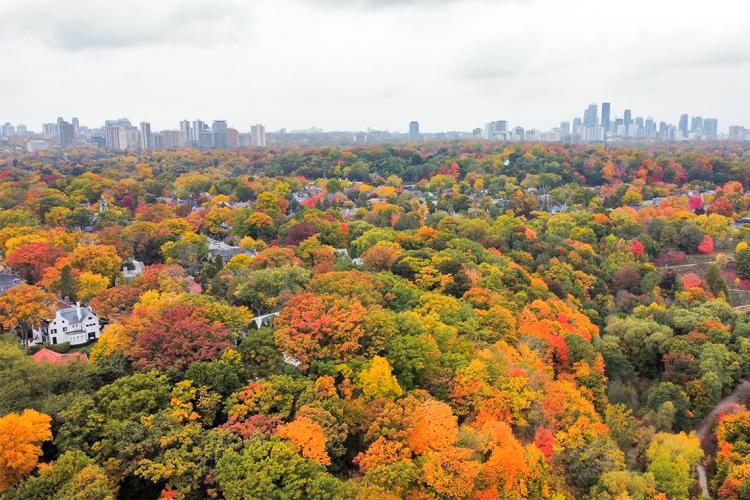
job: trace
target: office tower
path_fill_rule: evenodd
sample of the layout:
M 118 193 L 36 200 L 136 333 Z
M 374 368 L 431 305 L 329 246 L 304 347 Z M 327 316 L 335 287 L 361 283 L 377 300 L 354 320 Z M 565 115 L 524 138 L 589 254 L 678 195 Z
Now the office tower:
M 590 104 L 584 112 L 584 125 L 587 127 L 593 127 L 597 125 L 598 119 L 598 108 L 597 104 Z
M 639 126 L 639 127 L 643 127 L 644 125 L 644 121 L 643 117 L 636 117 L 635 122 L 635 124 Z
M 472 136 L 475 138 L 481 137 L 482 133 L 482 129 L 478 127 L 472 130 Z
M 1 127 L 0 131 L 0 135 L 7 137 L 10 137 L 16 135 L 16 131 L 14 126 L 11 123 L 7 122 Z
M 679 122 L 679 130 L 683 137 L 688 137 L 689 135 L 688 124 L 688 115 L 683 113 L 680 117 Z
M 227 133 L 228 126 L 226 121 L 222 120 L 215 120 L 212 125 L 211 130 L 214 135 L 214 147 L 221 148 L 225 148 L 228 146 Z
M 18 124 L 16 127 L 16 131 L 17 135 L 21 136 L 25 136 L 29 133 L 28 132 L 26 125 L 22 124 Z
M 60 148 L 64 148 L 68 146 L 73 142 L 74 136 L 74 128 L 72 124 L 66 121 L 59 117 L 57 121 L 58 137 L 58 144 Z
M 419 141 L 420 139 L 420 134 L 419 123 L 416 121 L 411 121 L 409 125 L 409 140 L 412 141 Z
M 601 110 L 602 110 L 601 117 L 601 125 L 604 129 L 605 133 L 610 130 L 610 122 L 611 118 L 610 116 L 611 108 L 611 104 L 608 102 L 603 102 Z
M 704 132 L 704 136 L 709 140 L 715 140 L 718 136 L 718 120 L 714 118 L 705 118 L 703 121 Z
M 153 143 L 150 123 L 144 121 L 140 123 L 140 148 L 143 150 L 149 150 L 153 148 Z
M 580 127 L 582 124 L 582 119 L 577 117 L 578 118 L 574 118 L 572 126 L 572 132 L 575 133 L 578 127 Z
M 71 122 L 73 126 L 74 132 L 74 136 L 77 137 L 80 135 L 80 127 L 79 120 L 77 117 L 73 117 Z
M 258 147 L 266 147 L 266 139 L 265 130 L 264 126 L 260 124 L 255 125 L 251 126 L 251 145 Z
M 190 123 L 188 120 L 181 120 L 180 123 L 180 129 L 183 134 L 185 144 L 186 143 L 193 140 Z
M 693 116 L 691 119 L 690 132 L 699 134 L 702 133 L 704 125 L 703 122 L 703 118 L 699 116 Z
M 630 109 L 626 109 L 624 112 L 623 120 L 623 124 L 626 128 L 630 126 L 632 123 L 632 112 Z
M 513 128 L 512 139 L 516 141 L 524 141 L 525 139 L 525 131 L 523 127 L 517 126 Z
M 570 126 L 571 126 L 570 122 L 564 121 L 560 123 L 560 132 L 563 137 L 569 135 L 571 131 Z

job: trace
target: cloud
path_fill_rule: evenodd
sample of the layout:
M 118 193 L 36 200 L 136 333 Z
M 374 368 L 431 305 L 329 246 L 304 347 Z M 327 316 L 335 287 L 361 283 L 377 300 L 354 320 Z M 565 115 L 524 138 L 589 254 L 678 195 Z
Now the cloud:
M 157 1 L 147 0 L 113 1 L 84 0 L 73 2 L 54 0 L 27 0 L 23 2 L 11 2 L 0 8 L 0 37 L 8 38 L 37 39 L 50 46 L 69 51 L 89 49 L 124 48 L 166 43 L 208 46 L 232 40 L 246 32 L 251 20 L 249 10 L 238 0 L 216 2 L 209 0 Z

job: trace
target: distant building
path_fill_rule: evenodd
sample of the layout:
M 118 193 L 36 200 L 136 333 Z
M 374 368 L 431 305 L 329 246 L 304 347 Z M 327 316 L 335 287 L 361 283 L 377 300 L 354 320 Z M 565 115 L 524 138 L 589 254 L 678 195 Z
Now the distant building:
M 193 140 L 191 128 L 189 120 L 180 120 L 180 129 L 183 134 L 184 140 L 185 143 L 189 142 Z
M 703 132 L 706 139 L 711 140 L 715 140 L 718 136 L 718 120 L 714 118 L 705 118 L 703 122 L 703 126 L 704 128 Z
M 191 136 L 192 134 L 191 141 L 198 143 L 200 139 L 200 134 L 207 131 L 208 129 L 207 125 L 203 121 L 199 120 L 194 120 L 192 123 Z
M 592 103 L 588 107 L 584 112 L 584 117 L 583 122 L 586 127 L 593 127 L 597 126 L 598 118 L 598 108 L 597 104 Z
M 689 120 L 688 114 L 682 114 L 679 120 L 679 124 L 678 128 L 680 132 L 683 136 L 687 138 L 689 136 L 688 123 L 688 118 Z
M 73 142 L 74 138 L 74 128 L 72 124 L 66 121 L 59 117 L 57 121 L 58 143 L 59 148 L 65 148 L 69 146 Z
M 142 150 L 151 150 L 153 147 L 153 143 L 150 123 L 144 121 L 140 123 L 140 146 Z
M 601 116 L 601 125 L 604 129 L 605 133 L 610 130 L 610 126 L 611 116 L 610 117 L 611 109 L 611 103 L 607 102 L 603 102 L 601 110 L 602 111 Z
M 178 148 L 183 147 L 184 143 L 184 133 L 180 130 L 165 130 L 161 132 L 163 143 L 163 148 L 170 149 Z
M 411 121 L 409 125 L 409 140 L 412 141 L 419 141 L 420 139 L 420 132 L 419 123 L 416 121 Z
M 690 132 L 701 135 L 704 127 L 703 118 L 699 116 L 693 116 L 691 119 Z
M 266 140 L 265 127 L 259 123 L 255 125 L 251 126 L 251 145 L 257 147 L 266 147 Z
M 211 130 L 214 135 L 213 140 L 213 147 L 220 148 L 228 148 L 228 139 L 227 134 L 228 126 L 226 120 L 215 120 L 212 125 Z
M 234 148 L 238 147 L 239 143 L 239 131 L 233 128 L 228 128 L 226 132 L 227 138 L 227 146 L 230 148 Z
M 735 125 L 729 127 L 729 139 L 736 141 L 741 141 L 746 139 L 746 130 L 743 126 L 739 126 Z
M 50 145 L 47 141 L 39 139 L 31 139 L 27 141 L 26 146 L 28 152 L 32 153 L 49 149 Z

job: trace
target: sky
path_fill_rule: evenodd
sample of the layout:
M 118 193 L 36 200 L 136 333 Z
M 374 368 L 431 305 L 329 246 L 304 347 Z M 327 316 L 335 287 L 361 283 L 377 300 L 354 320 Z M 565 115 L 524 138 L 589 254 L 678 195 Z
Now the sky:
M 492 120 L 508 120 L 511 124 L 546 130 L 579 116 L 590 102 L 609 101 L 617 117 L 628 107 L 636 115 L 677 123 L 680 113 L 718 118 L 720 131 L 734 124 L 750 126 L 750 45 L 745 34 L 750 5 L 741 0 L 190 0 L 0 0 L 0 122 L 24 123 L 38 131 L 42 123 L 77 116 L 83 125 L 100 126 L 105 119 L 127 117 L 133 122 L 150 121 L 154 130 L 177 128 L 180 119 L 226 120 L 241 132 L 260 122 L 269 130 L 319 127 L 329 130 L 407 130 L 410 120 L 419 120 L 422 131 L 470 130 Z

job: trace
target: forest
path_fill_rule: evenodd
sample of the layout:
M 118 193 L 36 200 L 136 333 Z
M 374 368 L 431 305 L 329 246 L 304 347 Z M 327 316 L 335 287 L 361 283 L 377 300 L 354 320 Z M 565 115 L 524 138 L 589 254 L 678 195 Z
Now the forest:
M 111 152 L 93 147 L 0 155 L 0 498 L 6 499 L 439 499 L 629 499 L 750 498 L 750 369 L 750 217 L 750 147 L 734 142 L 643 145 L 497 144 L 470 141 L 351 147 Z M 89 336 L 81 342 L 66 331 L 77 321 L 60 311 L 76 311 Z

